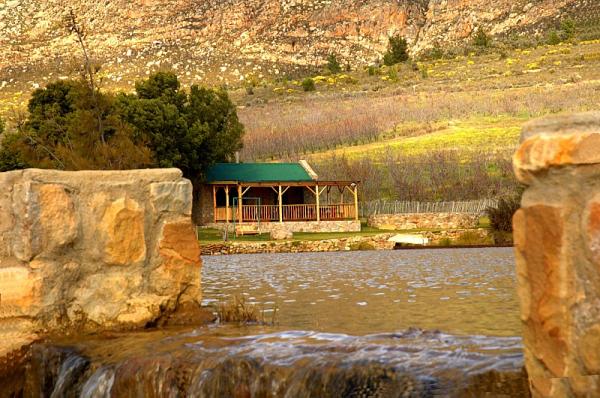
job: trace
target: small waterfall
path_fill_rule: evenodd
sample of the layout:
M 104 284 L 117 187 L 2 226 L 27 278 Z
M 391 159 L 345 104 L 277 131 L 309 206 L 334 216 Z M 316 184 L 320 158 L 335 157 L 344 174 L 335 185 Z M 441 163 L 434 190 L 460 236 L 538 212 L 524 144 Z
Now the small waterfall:
M 476 336 L 456 336 L 413 329 L 402 332 L 362 336 L 304 331 L 273 331 L 250 334 L 254 330 L 220 327 L 176 333 L 154 332 L 132 336 L 128 334 L 105 341 L 77 342 L 73 346 L 42 344 L 36 346 L 28 377 L 34 390 L 24 392 L 26 396 L 101 398 L 108 397 L 270 397 L 299 398 L 320 397 L 325 398 L 352 397 L 411 398 L 480 396 L 490 393 L 502 393 L 511 396 L 528 397 L 527 381 L 523 372 L 520 339 Z
M 113 369 L 108 367 L 101 367 L 92 374 L 82 387 L 80 398 L 110 398 L 115 376 Z

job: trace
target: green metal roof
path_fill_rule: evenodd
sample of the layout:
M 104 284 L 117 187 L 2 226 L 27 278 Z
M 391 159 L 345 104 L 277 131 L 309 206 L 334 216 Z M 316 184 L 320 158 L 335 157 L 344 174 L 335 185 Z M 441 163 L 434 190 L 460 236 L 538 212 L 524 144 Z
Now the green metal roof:
M 292 182 L 298 182 L 313 181 L 307 171 L 298 163 L 217 163 L 210 168 L 207 173 L 207 182 L 231 181 L 244 182 L 275 182 L 279 181 Z

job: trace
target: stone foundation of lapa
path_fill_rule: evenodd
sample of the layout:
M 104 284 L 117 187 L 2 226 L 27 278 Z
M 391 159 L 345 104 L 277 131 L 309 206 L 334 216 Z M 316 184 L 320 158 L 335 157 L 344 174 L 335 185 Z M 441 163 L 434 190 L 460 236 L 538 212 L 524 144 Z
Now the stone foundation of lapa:
M 521 145 L 514 157 L 514 168 L 519 180 L 528 186 L 522 200 L 522 207 L 514 216 L 514 236 L 516 248 L 518 288 L 520 298 L 526 366 L 530 379 L 531 390 L 534 397 L 600 397 L 600 112 L 568 116 L 563 116 L 532 122 L 524 128 Z
M 69 172 L 29 169 L 0 174 L 0 340 L 0 356 L 46 334 L 62 334 L 138 328 L 157 323 L 185 308 L 190 311 L 200 307 L 200 251 L 191 219 L 192 186 L 177 169 L 121 171 L 91 171 Z
M 274 230 L 279 229 L 284 229 L 291 232 L 323 233 L 334 232 L 361 232 L 361 224 L 359 220 L 338 220 L 336 221 L 286 221 L 282 223 L 276 222 L 264 222 L 258 223 L 252 222 L 245 222 L 241 224 L 237 223 L 236 226 L 242 226 L 258 230 L 262 233 L 269 233 Z M 230 231 L 234 231 L 234 223 L 210 223 L 202 226 L 206 228 L 212 228 L 224 230 L 228 227 Z

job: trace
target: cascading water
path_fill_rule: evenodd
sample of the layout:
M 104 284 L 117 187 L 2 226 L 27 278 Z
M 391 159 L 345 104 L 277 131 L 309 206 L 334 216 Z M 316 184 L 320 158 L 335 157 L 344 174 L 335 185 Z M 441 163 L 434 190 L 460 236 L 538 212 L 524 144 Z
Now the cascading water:
M 127 334 L 117 338 L 91 340 L 74 344 L 58 343 L 51 345 L 39 345 L 34 348 L 33 366 L 28 375 L 34 388 L 25 393 L 30 396 L 72 397 L 385 397 L 479 396 L 488 393 L 502 393 L 511 396 L 527 396 L 527 383 L 521 369 L 520 338 L 461 337 L 415 329 L 400 333 L 361 336 L 301 331 L 271 331 L 256 327 L 244 329 L 244 333 L 257 332 L 263 333 L 241 336 L 238 326 L 182 331 Z

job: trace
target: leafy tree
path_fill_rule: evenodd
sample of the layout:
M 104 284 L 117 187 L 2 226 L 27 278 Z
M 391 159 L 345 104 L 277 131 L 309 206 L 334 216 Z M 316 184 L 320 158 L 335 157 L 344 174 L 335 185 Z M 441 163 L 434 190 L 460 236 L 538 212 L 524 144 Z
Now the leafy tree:
M 336 55 L 332 53 L 328 56 L 327 61 L 327 69 L 333 74 L 337 74 L 341 72 L 342 70 L 341 66 L 338 61 Z
M 198 196 L 200 183 L 207 168 L 214 163 L 230 160 L 241 147 L 244 129 L 237 116 L 236 108 L 224 90 L 215 90 L 192 85 L 189 92 L 182 90 L 176 74 L 168 72 L 158 72 L 148 79 L 136 83 L 136 93 L 132 95 L 119 95 L 120 115 L 134 128 L 134 136 L 139 137 L 146 142 L 153 154 L 156 167 L 179 167 L 183 172 L 185 177 L 191 179 L 194 185 L 195 199 L 194 214 L 198 214 Z
M 385 65 L 390 66 L 394 65 L 398 63 L 407 61 L 409 59 L 408 50 L 408 46 L 407 42 L 404 38 L 399 35 L 395 35 L 390 37 L 389 38 L 388 47 L 387 51 L 384 55 L 383 61 Z
M 81 81 L 57 81 L 44 88 L 34 91 L 28 105 L 29 114 L 27 120 L 16 131 L 4 138 L 3 149 L 4 168 L 21 168 L 26 166 L 67 170 L 96 169 L 124 169 L 146 167 L 152 164 L 151 153 L 141 140 L 133 137 L 131 127 L 122 121 L 118 113 L 113 96 L 96 91 L 92 98 L 90 87 Z
M 316 88 L 314 80 L 311 78 L 306 78 L 302 81 L 302 85 L 303 89 L 305 92 L 314 91 L 316 90 Z

